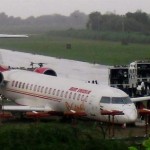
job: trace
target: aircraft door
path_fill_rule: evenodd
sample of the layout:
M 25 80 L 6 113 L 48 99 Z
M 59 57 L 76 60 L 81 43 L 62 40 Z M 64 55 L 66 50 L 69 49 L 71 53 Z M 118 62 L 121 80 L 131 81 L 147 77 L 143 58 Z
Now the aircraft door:
M 91 96 L 89 99 L 88 104 L 88 108 L 87 106 L 88 110 L 89 114 L 88 112 L 89 116 L 89 117 L 94 118 L 96 117 L 96 113 L 98 108 L 96 104 L 97 101 L 95 96 Z

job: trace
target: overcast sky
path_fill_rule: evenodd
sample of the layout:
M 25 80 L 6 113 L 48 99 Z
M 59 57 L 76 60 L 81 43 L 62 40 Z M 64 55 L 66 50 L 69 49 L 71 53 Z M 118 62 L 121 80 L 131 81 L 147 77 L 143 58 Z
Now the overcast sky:
M 76 10 L 78 10 L 87 14 L 88 14 L 94 11 L 98 11 L 102 13 L 103 14 L 107 12 L 114 12 L 117 14 L 124 14 L 127 12 L 134 12 L 137 10 L 141 10 L 149 14 L 150 14 L 150 0 L 0 0 L 0 12 L 5 12 L 8 16 L 12 16 L 26 18 L 30 16 L 38 16 L 50 14 L 60 14 L 68 16 L 71 13 Z

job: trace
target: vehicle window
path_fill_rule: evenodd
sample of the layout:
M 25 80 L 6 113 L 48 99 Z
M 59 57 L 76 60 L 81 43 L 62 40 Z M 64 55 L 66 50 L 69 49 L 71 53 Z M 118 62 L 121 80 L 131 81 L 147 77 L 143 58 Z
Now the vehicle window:
M 111 100 L 110 97 L 102 97 L 100 101 L 100 103 L 110 103 Z

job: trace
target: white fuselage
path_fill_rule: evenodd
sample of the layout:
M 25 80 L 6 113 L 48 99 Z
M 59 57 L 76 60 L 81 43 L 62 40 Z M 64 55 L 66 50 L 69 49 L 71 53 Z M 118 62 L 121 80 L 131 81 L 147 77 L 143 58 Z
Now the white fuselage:
M 1 86 L 1 91 L 0 89 L 1 94 L 10 99 L 14 100 L 17 104 L 25 106 L 44 106 L 54 111 L 61 112 L 73 111 L 76 112 L 85 112 L 88 118 L 101 121 L 108 121 L 108 115 L 101 115 L 101 111 L 104 110 L 112 111 L 115 110 L 122 111 L 125 115 L 119 115 L 115 116 L 115 123 L 128 123 L 136 121 L 137 116 L 137 112 L 134 104 L 129 99 L 127 94 L 120 90 L 108 86 L 104 86 L 96 85 L 68 79 L 40 74 L 33 72 L 21 70 L 12 70 L 3 72 L 4 80 L 7 82 L 5 86 Z

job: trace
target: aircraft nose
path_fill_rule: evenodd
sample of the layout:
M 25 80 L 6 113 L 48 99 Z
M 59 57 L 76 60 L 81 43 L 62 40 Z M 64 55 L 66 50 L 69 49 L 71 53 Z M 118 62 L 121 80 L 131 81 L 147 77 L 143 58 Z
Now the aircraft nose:
M 124 113 L 129 123 L 130 122 L 135 122 L 135 121 L 137 118 L 137 110 L 135 109 L 128 109 L 124 110 Z

